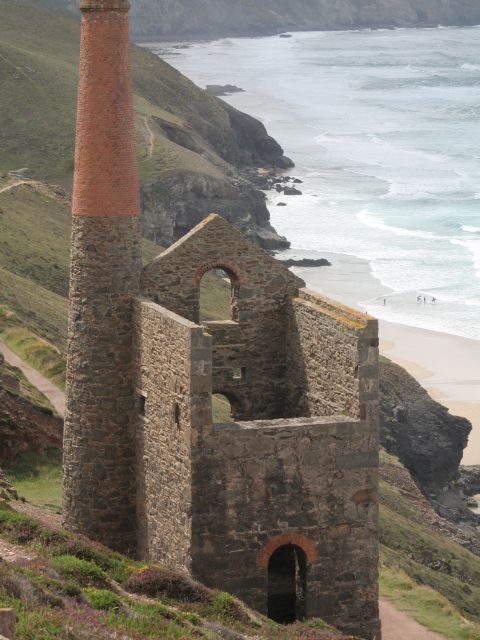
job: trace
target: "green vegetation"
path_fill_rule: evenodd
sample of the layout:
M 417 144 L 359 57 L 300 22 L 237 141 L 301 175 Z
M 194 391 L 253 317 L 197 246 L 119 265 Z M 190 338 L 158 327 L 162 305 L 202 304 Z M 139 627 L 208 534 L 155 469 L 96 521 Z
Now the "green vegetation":
M 47 528 L 0 504 L 0 537 L 25 548 L 29 555 L 38 557 L 32 563 L 19 565 L 4 563 L 0 564 L 0 607 L 13 607 L 17 615 L 17 640 L 105 640 L 125 634 L 136 640 L 208 639 L 217 640 L 228 636 L 234 629 L 247 636 L 255 636 L 271 640 L 334 640 L 341 637 L 333 631 L 324 632 L 324 624 L 311 623 L 307 626 L 300 623 L 287 627 L 282 627 L 250 611 L 229 594 L 207 589 L 184 576 L 157 566 L 144 566 L 79 536 Z M 154 595 L 140 595 L 144 587 Z M 168 593 L 164 593 L 164 586 L 168 586 Z
M 401 609 L 405 610 L 421 623 L 433 631 L 438 631 L 452 640 L 463 639 L 475 640 L 480 637 L 480 558 L 441 533 L 438 529 L 428 525 L 424 512 L 429 503 L 422 504 L 422 497 L 404 489 L 402 485 L 398 486 L 392 481 L 380 481 L 381 588 L 383 595 L 389 598 Z M 382 465 L 388 471 L 389 467 L 408 478 L 408 473 L 396 459 L 383 453 Z
M 24 455 L 13 463 L 7 464 L 4 467 L 9 479 L 18 491 L 19 495 L 35 506 L 54 510 L 56 512 L 60 512 L 62 499 L 62 452 L 55 448 L 50 448 L 43 452 L 30 452 Z
M 226 397 L 220 394 L 214 394 L 212 397 L 212 401 L 213 423 L 227 423 L 232 421 L 231 410 L 230 403 Z
M 73 156 L 79 35 L 78 21 L 73 16 L 54 14 L 34 0 L 6 0 L 0 4 L 0 81 L 2 88 L 2 127 L 0 131 L 0 171 L 9 171 L 23 167 L 31 168 L 39 178 L 60 181 L 65 185 L 69 185 L 73 168 Z M 139 47 L 133 47 L 133 68 L 138 140 L 138 155 L 141 178 L 145 181 L 157 180 L 181 173 L 194 173 L 222 176 L 227 164 L 217 155 L 231 130 L 230 118 L 222 102 L 209 96 L 159 58 Z
M 64 356 L 52 345 L 43 340 L 28 330 L 22 327 L 10 327 L 2 331 L 0 317 L 0 337 L 21 359 L 29 364 L 49 379 L 60 388 L 64 390 L 65 384 L 65 369 L 66 365 Z
M 223 320 L 231 319 L 231 285 L 223 278 L 209 272 L 202 279 L 200 286 L 200 318 L 202 321 Z
M 52 558 L 51 563 L 53 568 L 61 575 L 78 580 L 82 584 L 105 582 L 107 576 L 105 572 L 98 566 L 94 563 L 87 560 L 80 559 L 71 555 L 63 555 Z
M 32 385 L 28 381 L 20 369 L 9 365 L 7 363 L 3 363 L 0 373 L 0 391 L 5 391 L 12 396 L 21 398 L 26 400 L 30 403 L 44 410 L 45 412 L 53 414 L 54 410 L 47 398 Z
M 89 604 L 94 609 L 107 611 L 112 610 L 118 610 L 121 606 L 121 600 L 114 592 L 104 589 L 100 589 L 93 587 L 88 587 L 83 590 L 84 597 L 85 596 Z

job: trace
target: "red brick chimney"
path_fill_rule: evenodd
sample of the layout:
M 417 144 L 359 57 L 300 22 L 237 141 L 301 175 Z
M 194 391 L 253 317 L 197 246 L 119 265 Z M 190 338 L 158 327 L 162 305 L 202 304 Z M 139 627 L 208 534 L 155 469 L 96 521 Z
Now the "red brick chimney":
M 125 551 L 133 550 L 136 542 L 135 525 L 134 439 L 135 395 L 133 372 L 133 336 L 132 299 L 138 292 L 140 268 L 139 189 L 137 172 L 128 19 L 129 4 L 125 0 L 82 0 L 81 49 L 73 204 L 68 357 L 67 370 L 67 406 L 64 437 L 64 519 L 66 528 L 82 533 L 113 548 Z
M 73 215 L 100 216 L 125 216 L 138 215 L 140 210 L 139 188 L 137 170 L 128 19 L 129 3 L 125 0 L 83 0 L 80 7 L 83 13 L 81 39 L 80 70 L 78 93 L 77 127 L 73 206 Z

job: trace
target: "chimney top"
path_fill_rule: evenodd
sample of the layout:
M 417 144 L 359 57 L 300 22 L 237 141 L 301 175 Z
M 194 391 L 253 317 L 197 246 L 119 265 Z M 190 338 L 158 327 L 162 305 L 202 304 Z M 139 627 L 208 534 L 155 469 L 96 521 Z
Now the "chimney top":
M 84 12 L 99 11 L 101 12 L 106 11 L 117 11 L 128 12 L 130 8 L 129 0 L 81 0 L 80 6 L 80 10 Z

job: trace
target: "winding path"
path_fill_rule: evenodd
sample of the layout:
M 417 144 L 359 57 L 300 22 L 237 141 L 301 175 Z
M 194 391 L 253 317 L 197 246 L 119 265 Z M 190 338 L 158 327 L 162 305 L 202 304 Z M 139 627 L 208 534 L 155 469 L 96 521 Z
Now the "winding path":
M 148 158 L 152 158 L 154 150 L 155 136 L 149 124 L 148 119 L 145 115 L 143 121 L 146 131 L 148 137 L 147 141 L 147 150 Z
M 65 410 L 65 393 L 36 370 L 26 363 L 11 350 L 4 342 L 0 340 L 0 352 L 4 357 L 7 363 L 20 369 L 30 383 L 45 395 L 60 416 L 64 418 Z
M 15 182 L 14 182 L 7 186 L 0 189 L 0 194 L 10 190 L 18 186 L 25 184 L 28 184 L 32 181 L 26 180 L 19 180 Z
M 445 636 L 443 636 L 428 630 L 414 620 L 407 614 L 398 610 L 389 600 L 380 599 L 380 616 L 382 624 L 382 640 L 445 640 Z

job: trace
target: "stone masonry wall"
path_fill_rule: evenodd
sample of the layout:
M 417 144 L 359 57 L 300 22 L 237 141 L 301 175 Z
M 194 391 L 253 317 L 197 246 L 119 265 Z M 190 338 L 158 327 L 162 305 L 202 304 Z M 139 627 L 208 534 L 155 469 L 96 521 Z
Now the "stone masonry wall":
M 268 559 L 278 546 L 291 542 L 303 548 L 308 558 L 306 616 L 319 616 L 343 630 L 367 638 L 374 638 L 379 629 L 377 603 L 377 483 L 378 449 L 376 428 L 364 422 L 341 416 L 325 418 L 303 418 L 218 425 L 200 441 L 193 460 L 193 574 L 207 584 L 234 593 L 261 612 L 266 613 Z
M 367 418 L 377 425 L 378 417 L 378 324 L 375 319 L 303 289 L 298 297 L 294 298 L 289 305 L 287 346 L 288 362 L 287 373 L 290 391 L 287 414 L 298 416 L 343 414 L 362 419 Z
M 71 266 L 66 406 L 64 437 L 64 472 L 63 513 L 65 525 L 71 530 L 80 532 L 115 549 L 130 551 L 135 548 L 135 478 L 132 472 L 134 464 L 134 429 L 135 417 L 132 339 L 132 299 L 138 292 L 140 268 L 140 240 L 138 216 L 104 217 L 72 216 L 72 261 Z
M 235 419 L 274 418 L 284 416 L 286 355 L 285 345 L 286 303 L 304 283 L 222 218 L 213 214 L 144 268 L 142 279 L 142 292 L 147 296 L 182 316 L 198 322 L 199 288 L 203 274 L 214 268 L 224 268 L 230 275 L 235 293 L 235 317 L 232 321 L 203 323 L 213 337 L 214 352 L 213 361 L 213 388 L 215 393 L 222 393 L 230 399 Z M 234 378 L 235 369 L 244 369 L 242 378 Z
M 201 328 L 152 302 L 135 300 L 135 320 L 138 418 L 136 446 L 137 450 L 137 508 L 139 553 L 140 557 L 178 569 L 185 569 L 190 567 L 192 481 L 191 476 L 191 445 L 205 425 L 211 425 L 211 340 Z

